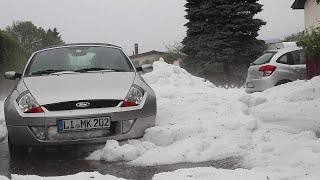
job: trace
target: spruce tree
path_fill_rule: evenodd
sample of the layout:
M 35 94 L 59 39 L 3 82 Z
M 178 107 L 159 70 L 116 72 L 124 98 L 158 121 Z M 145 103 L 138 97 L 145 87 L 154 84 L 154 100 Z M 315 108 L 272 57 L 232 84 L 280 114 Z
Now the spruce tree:
M 224 63 L 225 71 L 228 71 L 228 63 L 249 63 L 263 52 L 265 46 L 264 41 L 257 39 L 258 33 L 261 27 L 266 24 L 263 20 L 253 18 L 257 13 L 262 11 L 262 5 L 257 2 L 259 0 L 187 0 L 187 4 L 185 5 L 187 14 L 186 17 L 189 22 L 185 25 L 187 28 L 187 35 L 183 41 L 184 46 L 182 50 L 188 57 L 185 62 L 187 66 L 200 66 L 216 62 L 220 63 Z

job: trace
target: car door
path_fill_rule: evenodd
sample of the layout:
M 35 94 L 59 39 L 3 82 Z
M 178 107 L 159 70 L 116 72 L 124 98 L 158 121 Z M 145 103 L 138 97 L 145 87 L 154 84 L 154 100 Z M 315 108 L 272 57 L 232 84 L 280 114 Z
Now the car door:
M 291 52 L 287 52 L 278 58 L 276 62 L 277 62 L 276 67 L 277 67 L 276 72 L 273 76 L 274 76 L 275 81 L 278 82 L 285 80 L 291 80 L 289 81 L 295 80 L 294 75 L 292 72 L 290 65 L 293 64 L 292 61 L 292 56 Z
M 296 79 L 303 80 L 307 78 L 306 66 L 305 55 L 304 51 L 302 50 L 299 50 L 291 52 L 293 60 L 293 64 L 291 66 L 290 64 L 291 70 L 291 72 L 294 74 L 295 78 Z

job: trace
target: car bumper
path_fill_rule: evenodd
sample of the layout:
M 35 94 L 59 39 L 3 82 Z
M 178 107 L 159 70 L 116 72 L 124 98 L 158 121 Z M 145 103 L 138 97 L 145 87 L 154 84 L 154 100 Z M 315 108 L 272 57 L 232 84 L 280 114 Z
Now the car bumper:
M 245 91 L 248 93 L 259 92 L 261 92 L 274 86 L 276 82 L 273 81 L 272 77 L 264 77 L 260 79 L 247 79 L 246 82 L 246 87 Z
M 156 115 L 143 118 L 137 118 L 129 132 L 125 134 L 121 132 L 122 122 L 124 121 L 111 122 L 115 124 L 115 129 L 113 133 L 109 134 L 109 130 L 105 130 L 89 131 L 62 133 L 52 132 L 55 128 L 57 131 L 57 126 L 46 126 L 46 139 L 42 140 L 38 138 L 34 132 L 32 131 L 30 126 L 12 126 L 8 125 L 7 127 L 10 139 L 10 143 L 19 146 L 44 146 L 67 145 L 79 144 L 98 143 L 104 142 L 107 140 L 119 140 L 132 139 L 142 137 L 146 129 L 154 126 Z M 51 129 L 51 132 L 48 130 Z
M 156 112 L 157 110 L 155 94 L 146 94 L 141 105 L 133 107 L 118 107 L 94 109 L 88 109 L 65 111 L 45 111 L 44 113 L 28 114 L 21 112 L 15 100 L 18 94 L 14 93 L 8 97 L 5 103 L 5 118 L 8 131 L 8 135 L 10 143 L 17 146 L 34 146 L 67 145 L 93 143 L 105 142 L 105 141 L 110 139 L 117 140 L 122 140 L 142 137 L 146 129 L 155 126 Z M 111 125 L 109 129 L 92 130 L 82 131 L 58 132 L 57 123 L 60 120 L 68 120 L 84 118 L 92 118 L 95 117 L 110 117 L 111 121 Z M 34 129 L 36 128 L 43 129 L 43 136 L 40 136 Z M 131 121 L 132 123 L 127 123 Z M 130 125 L 128 129 L 128 124 Z

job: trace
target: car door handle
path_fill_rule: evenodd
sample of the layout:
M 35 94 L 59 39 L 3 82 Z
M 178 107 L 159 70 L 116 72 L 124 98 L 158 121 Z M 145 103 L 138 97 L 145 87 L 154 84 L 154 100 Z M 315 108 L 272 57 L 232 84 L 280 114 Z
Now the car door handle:
M 300 67 L 294 67 L 293 69 L 299 71 L 303 69 Z

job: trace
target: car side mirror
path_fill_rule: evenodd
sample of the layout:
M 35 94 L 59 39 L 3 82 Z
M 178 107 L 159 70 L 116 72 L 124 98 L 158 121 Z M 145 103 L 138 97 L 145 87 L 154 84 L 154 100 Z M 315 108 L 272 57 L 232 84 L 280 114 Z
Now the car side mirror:
M 143 72 L 143 68 L 141 67 L 136 67 L 136 70 L 139 72 Z
M 7 71 L 9 72 L 5 72 L 4 77 L 6 79 L 13 80 L 21 78 L 22 74 L 21 76 L 21 73 L 18 73 L 14 71 Z

